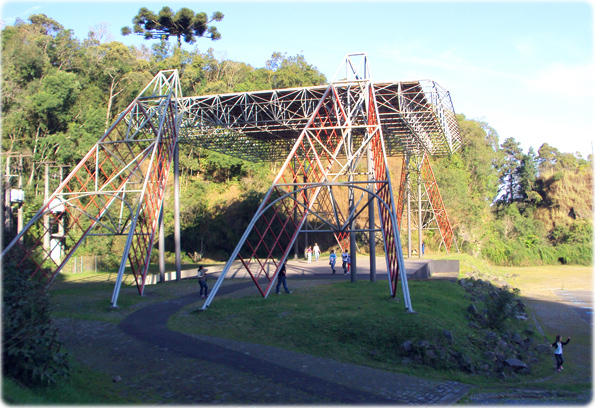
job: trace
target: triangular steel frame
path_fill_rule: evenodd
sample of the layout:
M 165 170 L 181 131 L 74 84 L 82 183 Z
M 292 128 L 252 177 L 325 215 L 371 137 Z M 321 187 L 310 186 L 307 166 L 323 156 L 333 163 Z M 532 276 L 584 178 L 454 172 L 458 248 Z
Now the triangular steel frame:
M 314 217 L 326 224 L 334 235 L 350 233 L 353 220 L 369 205 L 377 204 L 385 249 L 390 295 L 396 297 L 397 281 L 401 279 L 406 310 L 413 312 L 411 303 L 397 223 L 390 176 L 381 125 L 373 86 L 369 77 L 369 68 L 366 54 L 349 54 L 335 76 L 335 80 L 327 87 L 300 134 L 253 218 L 229 259 L 204 304 L 203 309 L 209 307 L 233 263 L 238 259 L 247 271 L 263 297 L 268 297 L 281 266 L 287 258 L 299 233 L 308 217 Z M 334 195 L 340 189 L 347 189 L 351 204 L 346 214 L 342 211 Z M 372 172 L 360 171 L 360 164 L 365 163 L 366 155 L 371 155 Z
M 160 71 L 130 105 L 123 111 L 106 132 L 66 178 L 2 253 L 2 261 L 13 259 L 18 267 L 31 269 L 30 275 L 45 282 L 49 285 L 66 264 L 86 237 L 96 235 L 112 235 L 127 236 L 126 242 L 112 299 L 112 306 L 116 307 L 123 274 L 128 262 L 135 279 L 139 294 L 143 294 L 151 252 L 155 238 L 164 197 L 165 187 L 178 138 L 179 118 L 176 99 L 182 97 L 177 70 Z M 48 235 L 59 239 L 66 255 L 60 260 L 52 259 L 51 249 L 44 244 Z M 56 236 L 53 231 L 57 225 L 61 235 Z

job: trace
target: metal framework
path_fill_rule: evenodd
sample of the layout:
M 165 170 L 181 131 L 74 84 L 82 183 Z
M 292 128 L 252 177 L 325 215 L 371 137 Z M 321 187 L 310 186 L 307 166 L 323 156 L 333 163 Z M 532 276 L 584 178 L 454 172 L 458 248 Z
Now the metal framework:
M 180 133 L 180 140 L 185 143 L 193 143 L 205 148 L 251 161 L 284 161 L 290 154 L 298 138 L 312 116 L 319 102 L 324 96 L 329 86 L 310 87 L 215 95 L 184 97 L 179 101 L 184 117 Z M 393 156 L 407 153 L 421 156 L 425 152 L 431 155 L 446 155 L 455 152 L 462 144 L 449 93 L 433 81 L 424 80 L 412 82 L 371 83 L 377 106 L 378 118 L 383 131 L 386 155 Z M 362 143 L 364 133 L 359 131 L 353 135 L 353 143 Z
M 429 160 L 428 155 L 418 156 L 405 156 L 402 161 L 401 178 L 397 214 L 398 225 L 403 229 L 406 225 L 409 233 L 408 246 L 410 252 L 411 244 L 411 223 L 418 232 L 419 244 L 421 247 L 421 231 L 425 229 L 436 230 L 440 233 L 441 243 L 445 248 L 446 252 L 450 253 L 453 242 L 458 252 L 458 246 Z M 404 213 L 408 219 L 406 224 L 402 222 Z M 417 213 L 417 219 L 412 216 Z
M 381 232 L 385 249 L 391 296 L 396 296 L 397 282 L 401 278 L 406 309 L 412 312 L 399 235 L 397 217 L 387 158 L 394 155 L 449 155 L 459 148 L 461 141 L 449 93 L 432 81 L 372 83 L 366 54 L 351 54 L 346 57 L 330 85 L 302 88 L 191 97 L 182 97 L 177 71 L 161 71 L 119 117 L 2 254 L 3 260 L 8 255 L 20 265 L 32 265 L 32 275 L 46 279 L 49 284 L 88 235 L 122 235 L 127 237 L 111 305 L 116 306 L 123 274 L 129 260 L 139 292 L 142 296 L 151 252 L 162 212 L 166 180 L 179 143 L 190 143 L 209 149 L 253 161 L 283 161 L 282 167 L 203 307 L 208 308 L 234 260 L 240 260 L 263 296 L 267 296 L 282 264 L 286 259 L 299 233 L 310 220 L 322 230 L 334 233 L 341 246 L 345 247 L 355 231 Z M 58 262 L 52 257 L 48 237 L 58 238 L 65 254 Z M 357 218 L 366 208 L 370 212 L 370 226 L 363 229 L 355 224 Z M 180 277 L 179 247 L 177 248 L 177 272 Z M 339 201 L 343 195 L 348 195 L 348 205 Z M 374 207 L 379 213 L 378 223 L 374 221 Z M 179 224 L 176 220 L 176 234 L 179 243 Z
M 31 276 L 46 281 L 48 286 L 87 236 L 100 235 L 122 235 L 127 237 L 112 303 L 115 305 L 127 260 L 134 275 L 138 291 L 142 295 L 159 217 L 163 203 L 164 191 L 178 136 L 179 122 L 176 100 L 181 95 L 177 71 L 162 71 L 152 80 L 132 103 L 125 109 L 108 130 L 65 179 L 23 229 L 2 253 L 2 260 L 12 259 L 19 267 L 31 269 Z M 50 236 L 57 239 L 65 255 L 60 260 L 52 256 L 54 249 L 48 245 Z
M 381 230 L 383 234 L 391 296 L 396 296 L 397 279 L 401 278 L 406 309 L 412 311 L 396 219 L 396 214 L 384 141 L 375 89 L 370 80 L 368 62 L 365 54 L 346 56 L 344 76 L 324 88 L 313 108 L 310 97 L 297 99 L 308 103 L 295 105 L 295 109 L 272 109 L 283 126 L 278 126 L 271 116 L 261 112 L 252 116 L 243 115 L 246 108 L 237 110 L 237 115 L 231 115 L 233 108 L 218 107 L 214 113 L 226 112 L 224 124 L 221 116 L 204 114 L 204 108 L 200 109 L 202 121 L 192 121 L 209 130 L 217 126 L 239 126 L 247 134 L 280 134 L 279 138 L 294 137 L 292 126 L 303 126 L 293 145 L 282 166 L 272 185 L 205 302 L 203 308 L 210 305 L 233 262 L 239 259 L 264 297 L 269 295 L 276 277 L 307 218 L 313 216 L 337 235 L 352 232 L 356 218 L 368 206 L 377 203 Z M 251 146 L 253 156 L 264 150 L 260 138 L 240 138 L 242 144 Z M 345 214 L 337 203 L 338 189 L 348 189 L 349 206 Z M 276 140 L 273 145 L 282 151 L 286 145 Z M 234 94 L 233 101 L 243 99 Z M 296 92 L 303 95 L 311 89 Z M 304 113 L 309 114 L 304 125 Z M 237 145 L 231 144 L 227 148 L 232 149 Z

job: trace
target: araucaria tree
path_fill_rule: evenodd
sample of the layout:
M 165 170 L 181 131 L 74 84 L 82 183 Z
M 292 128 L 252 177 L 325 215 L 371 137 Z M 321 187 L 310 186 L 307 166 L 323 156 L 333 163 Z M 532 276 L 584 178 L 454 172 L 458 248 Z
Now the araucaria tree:
M 197 37 L 205 37 L 214 40 L 220 39 L 221 35 L 215 26 L 207 25 L 214 21 L 220 22 L 224 16 L 221 12 L 216 12 L 208 19 L 206 13 L 202 12 L 195 13 L 191 10 L 187 8 L 182 8 L 174 14 L 173 10 L 168 7 L 164 7 L 156 14 L 144 7 L 142 7 L 132 21 L 134 25 L 132 29 L 124 26 L 121 30 L 122 35 L 127 35 L 133 32 L 139 35 L 143 35 L 145 39 L 156 39 L 160 38 L 168 40 L 171 35 L 177 37 L 179 47 L 181 45 L 182 37 L 187 44 L 192 44 L 196 41 Z

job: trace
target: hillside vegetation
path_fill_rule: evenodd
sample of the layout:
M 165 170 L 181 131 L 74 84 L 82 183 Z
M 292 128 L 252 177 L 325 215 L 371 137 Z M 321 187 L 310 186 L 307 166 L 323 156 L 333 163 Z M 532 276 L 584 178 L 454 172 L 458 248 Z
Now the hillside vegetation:
M 326 77 L 300 55 L 290 56 L 277 52 L 260 68 L 218 57 L 212 49 L 202 52 L 197 48 L 188 51 L 164 41 L 154 43 L 152 47 L 127 47 L 118 41 L 102 42 L 101 32 L 92 30 L 83 42 L 73 37 L 72 32 L 45 15 L 33 15 L 26 21 L 19 21 L 2 29 L 2 151 L 27 155 L 23 160 L 26 217 L 32 215 L 42 202 L 44 177 L 38 162 L 52 161 L 68 170 L 74 166 L 93 145 L 112 120 L 160 69 L 179 69 L 183 94 L 194 95 L 326 84 Z M 501 143 L 496 132 L 488 124 L 457 115 L 463 141 L 463 147 L 453 156 L 431 159 L 460 250 L 502 265 L 519 265 L 549 263 L 591 264 L 592 163 L 575 154 L 563 153 L 544 143 L 535 154 L 532 148 L 526 153 L 510 138 Z M 183 252 L 192 256 L 199 254 L 214 260 L 225 260 L 240 237 L 278 169 L 278 163 L 252 163 L 186 144 L 180 151 Z M 78 254 L 118 254 L 123 246 L 123 239 L 111 237 L 88 239 Z M 169 189 L 166 214 L 167 250 L 173 251 L 173 200 Z M 318 242 L 325 251 L 336 246 L 332 236 L 311 233 L 311 243 Z M 428 251 L 439 251 L 440 235 L 431 230 L 424 236 Z M 390 158 L 390 167 L 395 181 L 400 179 L 401 158 Z M 58 168 L 53 169 L 50 191 L 59 183 Z M 366 237 L 358 235 L 359 247 L 366 248 Z M 367 213 L 357 222 L 365 225 Z M 395 196 L 399 187 L 393 183 Z

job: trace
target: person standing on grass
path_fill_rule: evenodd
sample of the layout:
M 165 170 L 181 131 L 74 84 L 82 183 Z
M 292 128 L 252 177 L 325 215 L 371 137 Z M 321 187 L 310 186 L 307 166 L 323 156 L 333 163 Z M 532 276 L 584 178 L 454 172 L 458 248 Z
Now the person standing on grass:
M 564 346 L 569 343 L 570 339 L 568 336 L 566 342 L 562 342 L 561 339 L 561 335 L 557 335 L 555 342 L 551 346 L 555 349 L 554 354 L 556 359 L 557 367 L 557 372 L 559 372 L 563 370 L 563 366 L 562 366 L 564 362 L 563 353 L 563 346 Z
M 318 260 L 320 256 L 320 249 L 317 243 L 316 242 L 313 248 L 314 255 L 315 257 L 315 261 L 319 261 Z
M 276 294 L 280 294 L 280 285 L 282 284 L 286 292 L 287 293 L 291 294 L 292 292 L 288 289 L 286 281 L 286 260 L 279 271 L 278 277 L 278 281 L 276 287 Z
M 310 245 L 307 250 L 307 263 L 311 263 L 312 259 L 312 248 Z
M 335 269 L 334 269 L 336 261 L 336 255 L 334 250 L 331 250 L 329 258 L 329 265 L 330 265 L 332 270 L 332 274 L 335 274 Z
M 200 288 L 200 297 L 205 297 L 207 296 L 208 288 L 206 281 L 207 281 L 207 273 L 208 269 L 206 269 L 201 265 L 198 269 L 198 277 Z M 203 295 L 203 291 L 204 289 L 204 293 Z
M 348 250 L 344 249 L 341 255 L 342 257 L 342 267 L 344 271 L 344 275 L 347 274 L 348 267 L 347 266 L 349 256 L 348 251 Z

